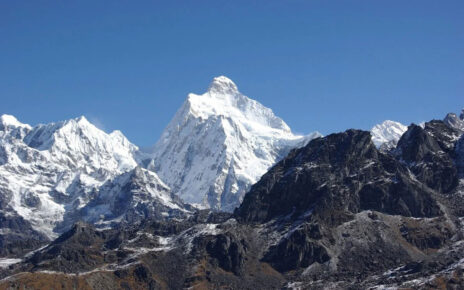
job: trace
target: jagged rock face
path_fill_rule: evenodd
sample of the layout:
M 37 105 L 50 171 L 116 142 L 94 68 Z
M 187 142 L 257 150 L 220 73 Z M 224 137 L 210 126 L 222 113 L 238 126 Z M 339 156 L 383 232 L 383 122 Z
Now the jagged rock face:
M 401 161 L 405 162 L 411 169 L 418 179 L 439 192 L 448 193 L 453 191 L 459 183 L 457 169 L 454 161 L 456 157 L 455 149 L 455 145 L 461 133 L 453 127 L 448 126 L 442 121 L 435 120 L 425 123 L 424 128 L 413 124 L 410 126 L 398 143 L 395 153 Z
M 391 214 L 399 214 L 404 216 L 425 217 L 433 217 L 441 214 L 439 207 L 431 197 L 431 190 L 425 188 L 411 176 L 406 168 L 391 156 L 378 151 L 372 142 L 369 132 L 349 130 L 343 133 L 331 135 L 311 141 L 306 147 L 292 151 L 287 157 L 275 166 L 256 184 L 252 188 L 245 198 L 241 206 L 236 212 L 237 216 L 246 221 L 255 221 L 264 222 L 276 217 L 289 214 L 297 216 L 314 209 L 315 213 L 329 222 L 336 224 L 346 221 L 350 216 L 363 210 L 374 210 Z
M 34 230 L 28 221 L 24 220 L 21 216 L 12 213 L 7 215 L 2 213 L 0 216 L 0 255 L 3 257 L 17 255 L 22 255 L 40 247 L 40 246 L 48 241 L 48 238 L 44 235 Z
M 40 267 L 55 267 L 66 273 L 73 272 L 79 270 L 90 270 L 104 263 L 104 257 L 100 251 L 105 239 L 104 233 L 97 231 L 90 225 L 82 223 L 77 223 L 69 230 L 55 240 L 42 251 L 37 252 L 27 261 L 37 267 L 40 263 Z
M 31 230 L 30 235 L 40 241 L 45 237 L 51 239 L 69 228 L 78 220 L 86 220 L 106 226 L 121 221 L 133 222 L 152 214 L 165 217 L 176 216 L 185 211 L 181 202 L 172 196 L 167 186 L 152 172 L 137 167 L 136 155 L 138 148 L 132 144 L 118 131 L 108 134 L 95 127 L 83 117 L 62 122 L 32 127 L 21 123 L 11 116 L 2 115 L 0 125 L 0 218 L 10 221 L 0 229 L 4 240 L 12 240 L 22 235 L 19 229 L 12 226 L 17 222 L 26 223 Z
M 314 263 L 318 263 L 322 264 L 330 260 L 330 257 L 325 247 L 314 241 L 314 237 L 311 232 L 307 227 L 303 226 L 301 229 L 297 229 L 281 242 L 277 245 L 270 248 L 267 255 L 262 259 L 271 263 L 278 271 L 285 272 L 300 268 L 306 268 Z
M 456 165 L 460 179 L 463 179 L 464 177 L 464 133 L 456 143 L 455 149 L 456 155 Z
M 257 181 L 268 169 L 287 154 L 291 149 L 304 144 L 319 134 L 314 133 L 305 137 L 294 135 L 282 119 L 275 116 L 271 110 L 242 94 L 231 80 L 222 76 L 214 79 L 206 93 L 202 95 L 190 94 L 187 99 L 166 128 L 153 150 L 153 156 L 155 163 L 155 170 L 174 192 L 187 202 L 202 207 L 231 212 L 239 204 L 251 185 Z
M 208 253 L 212 258 L 216 259 L 219 266 L 226 271 L 232 272 L 237 275 L 241 274 L 241 273 L 246 255 L 246 245 L 243 239 L 240 243 L 235 237 L 229 234 L 221 234 L 216 236 L 211 240 L 207 244 L 205 248 Z

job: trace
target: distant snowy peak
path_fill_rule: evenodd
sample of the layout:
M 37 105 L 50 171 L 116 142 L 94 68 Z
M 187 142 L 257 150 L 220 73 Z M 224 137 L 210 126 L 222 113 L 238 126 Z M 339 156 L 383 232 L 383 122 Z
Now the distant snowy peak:
M 393 121 L 387 120 L 379 124 L 375 125 L 371 130 L 372 140 L 379 149 L 382 145 L 389 147 L 394 147 L 403 134 L 407 131 L 407 126 L 404 125 L 398 122 Z
M 0 139 L 7 140 L 7 139 L 11 141 L 21 139 L 32 129 L 30 125 L 19 122 L 14 116 L 5 114 L 0 117 Z
M 61 139 L 66 139 L 68 142 L 69 149 L 82 149 L 74 146 L 82 145 L 83 142 L 89 146 L 93 146 L 97 149 L 99 147 L 108 147 L 110 143 L 113 145 L 124 145 L 134 151 L 138 149 L 136 146 L 129 142 L 125 136 L 119 131 L 115 131 L 109 134 L 99 129 L 91 123 L 83 116 L 80 117 L 60 122 L 45 124 L 41 124 L 33 128 L 33 131 L 27 136 L 25 141 L 31 143 L 38 149 L 44 150 L 48 149 Z M 79 140 L 81 137 L 84 141 Z
M 6 128 L 19 128 L 17 127 L 24 128 L 31 128 L 31 126 L 26 124 L 24 124 L 18 121 L 15 117 L 11 115 L 4 114 L 0 116 L 0 130 L 4 130 Z
M 378 148 L 387 150 L 395 147 L 398 141 L 401 137 L 407 130 L 407 126 L 395 121 L 386 120 L 380 124 L 375 125 L 371 130 L 372 140 Z M 459 117 L 454 113 L 448 113 L 444 119 L 443 118 L 444 123 L 451 127 L 460 131 L 460 132 L 464 132 L 464 108 Z M 418 125 L 424 128 L 425 124 L 422 123 Z
M 310 139 L 321 135 L 317 133 L 305 136 L 294 135 L 283 120 L 274 115 L 272 110 L 240 93 L 235 83 L 226 77 L 222 76 L 213 79 L 207 91 L 201 95 L 189 94 L 185 102 L 163 132 L 160 140 L 155 144 L 153 154 L 155 170 L 174 192 L 186 201 L 204 207 L 232 211 L 240 202 L 247 190 L 273 165 L 293 148 L 306 143 Z
M 11 116 L 5 115 L 1 117 L 0 138 L 0 199 L 0 211 L 7 211 L 18 215 L 29 223 L 33 229 L 50 237 L 54 236 L 58 227 L 73 221 L 69 213 L 83 207 L 94 198 L 100 186 L 122 174 L 135 168 L 137 164 L 135 157 L 138 148 L 127 140 L 119 131 L 108 134 L 91 124 L 85 117 L 81 117 L 65 121 L 47 124 L 41 124 L 33 127 L 21 123 Z
M 121 172 L 134 168 L 137 164 L 133 156 L 139 148 L 128 141 L 122 133 L 118 131 L 109 134 L 99 129 L 88 121 L 84 116 L 56 123 L 45 124 L 41 124 L 33 128 L 23 140 L 29 147 L 34 148 L 40 151 L 48 151 L 56 161 L 69 161 L 71 165 L 75 168 L 86 166 L 102 167 L 108 170 L 117 170 Z
M 448 113 L 444 119 L 444 122 L 449 126 L 458 130 L 462 132 L 464 132 L 464 110 L 463 108 L 459 117 L 456 114 L 452 113 Z

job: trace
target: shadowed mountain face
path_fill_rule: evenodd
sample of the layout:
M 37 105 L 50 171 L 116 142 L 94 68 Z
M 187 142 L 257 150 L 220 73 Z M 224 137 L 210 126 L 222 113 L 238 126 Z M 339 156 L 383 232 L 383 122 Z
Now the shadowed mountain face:
M 399 159 L 409 166 L 411 170 L 419 180 L 428 186 L 442 193 L 448 193 L 453 191 L 457 186 L 459 182 L 457 168 L 454 163 L 457 155 L 455 148 L 456 142 L 462 133 L 458 130 L 445 124 L 444 122 L 434 120 L 425 124 L 424 128 L 415 125 L 411 125 L 408 130 L 399 141 L 398 146 L 395 153 Z
M 393 215 L 399 215 L 417 217 L 435 217 L 442 213 L 436 201 L 431 197 L 432 191 L 421 184 L 410 173 L 407 167 L 393 157 L 378 151 L 372 142 L 369 132 L 349 130 L 343 133 L 330 135 L 325 138 L 319 138 L 311 142 L 304 148 L 292 151 L 286 158 L 271 169 L 251 190 L 246 196 L 241 206 L 237 211 L 238 217 L 245 221 L 264 222 L 281 215 L 289 214 L 297 216 L 309 211 L 331 224 L 337 225 L 347 220 L 351 216 L 364 210 L 373 210 Z
M 463 141 L 459 130 L 441 121 L 430 121 L 422 127 L 411 125 L 399 141 L 396 148 L 385 152 L 379 151 L 373 143 L 369 132 L 352 130 L 315 139 L 302 148 L 293 150 L 265 174 L 246 194 L 243 202 L 233 215 L 199 210 L 183 220 L 144 221 L 140 224 L 113 229 L 99 230 L 84 224 L 77 225 L 45 248 L 39 250 L 3 271 L 2 277 L 11 276 L 0 282 L 0 288 L 30 286 L 36 281 L 50 280 L 41 285 L 50 286 L 57 281 L 64 285 L 104 289 L 126 288 L 133 289 L 216 289 L 225 287 L 231 289 L 282 289 L 299 287 L 303 289 L 368 289 L 372 287 L 398 287 L 432 289 L 441 288 L 459 289 L 464 287 L 462 254 L 464 250 L 464 192 L 462 187 Z

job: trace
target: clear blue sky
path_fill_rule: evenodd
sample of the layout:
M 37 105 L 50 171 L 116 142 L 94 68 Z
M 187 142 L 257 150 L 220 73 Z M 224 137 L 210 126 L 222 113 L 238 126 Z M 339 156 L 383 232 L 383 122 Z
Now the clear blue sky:
M 302 133 L 318 130 L 324 134 L 351 128 L 369 129 L 373 125 L 388 118 L 406 123 L 443 117 L 449 111 L 458 112 L 464 105 L 464 1 L 201 1 L 35 1 L 0 1 L 0 113 L 14 114 L 21 121 L 32 124 L 56 121 L 84 115 L 108 131 L 119 129 L 134 143 L 145 146 L 154 144 L 161 133 L 189 92 L 203 93 L 214 76 L 225 75 L 235 81 L 242 92 L 271 108 L 297 132 Z

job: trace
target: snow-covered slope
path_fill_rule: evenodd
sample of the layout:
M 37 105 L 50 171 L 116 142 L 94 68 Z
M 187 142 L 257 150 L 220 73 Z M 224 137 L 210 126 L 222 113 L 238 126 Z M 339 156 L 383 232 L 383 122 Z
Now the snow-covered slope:
M 215 77 L 207 92 L 201 95 L 189 94 L 187 99 L 163 132 L 160 139 L 154 147 L 153 152 L 155 163 L 155 170 L 174 192 L 187 202 L 203 207 L 231 211 L 238 206 L 247 190 L 273 165 L 293 148 L 305 144 L 308 140 L 321 135 L 317 132 L 306 136 L 294 135 L 284 121 L 276 116 L 271 110 L 241 94 L 234 83 L 225 76 Z
M 82 117 L 61 122 L 42 125 L 33 127 L 19 122 L 13 116 L 3 115 L 0 120 L 0 188 L 1 198 L 0 206 L 1 214 L 19 217 L 30 223 L 33 229 L 50 238 L 78 219 L 87 219 L 82 214 L 81 208 L 87 207 L 87 212 L 91 213 L 89 202 L 102 196 L 111 187 L 102 185 L 115 182 L 121 186 L 133 186 L 132 180 L 119 177 L 128 172 L 133 172 L 137 165 L 135 157 L 138 148 L 132 144 L 118 131 L 108 134 L 97 128 Z M 165 199 L 170 199 L 166 186 L 152 173 L 143 173 L 152 176 L 147 184 L 148 192 L 157 192 Z M 108 212 L 102 212 L 100 207 L 99 213 L 104 221 L 113 215 L 110 207 Z M 153 194 L 151 200 L 158 200 L 157 195 Z
M 407 126 L 404 125 L 398 122 L 387 120 L 379 124 L 375 125 L 371 130 L 372 140 L 374 144 L 375 144 L 377 148 L 389 149 L 395 147 L 398 141 L 402 137 L 403 133 L 407 131 Z

